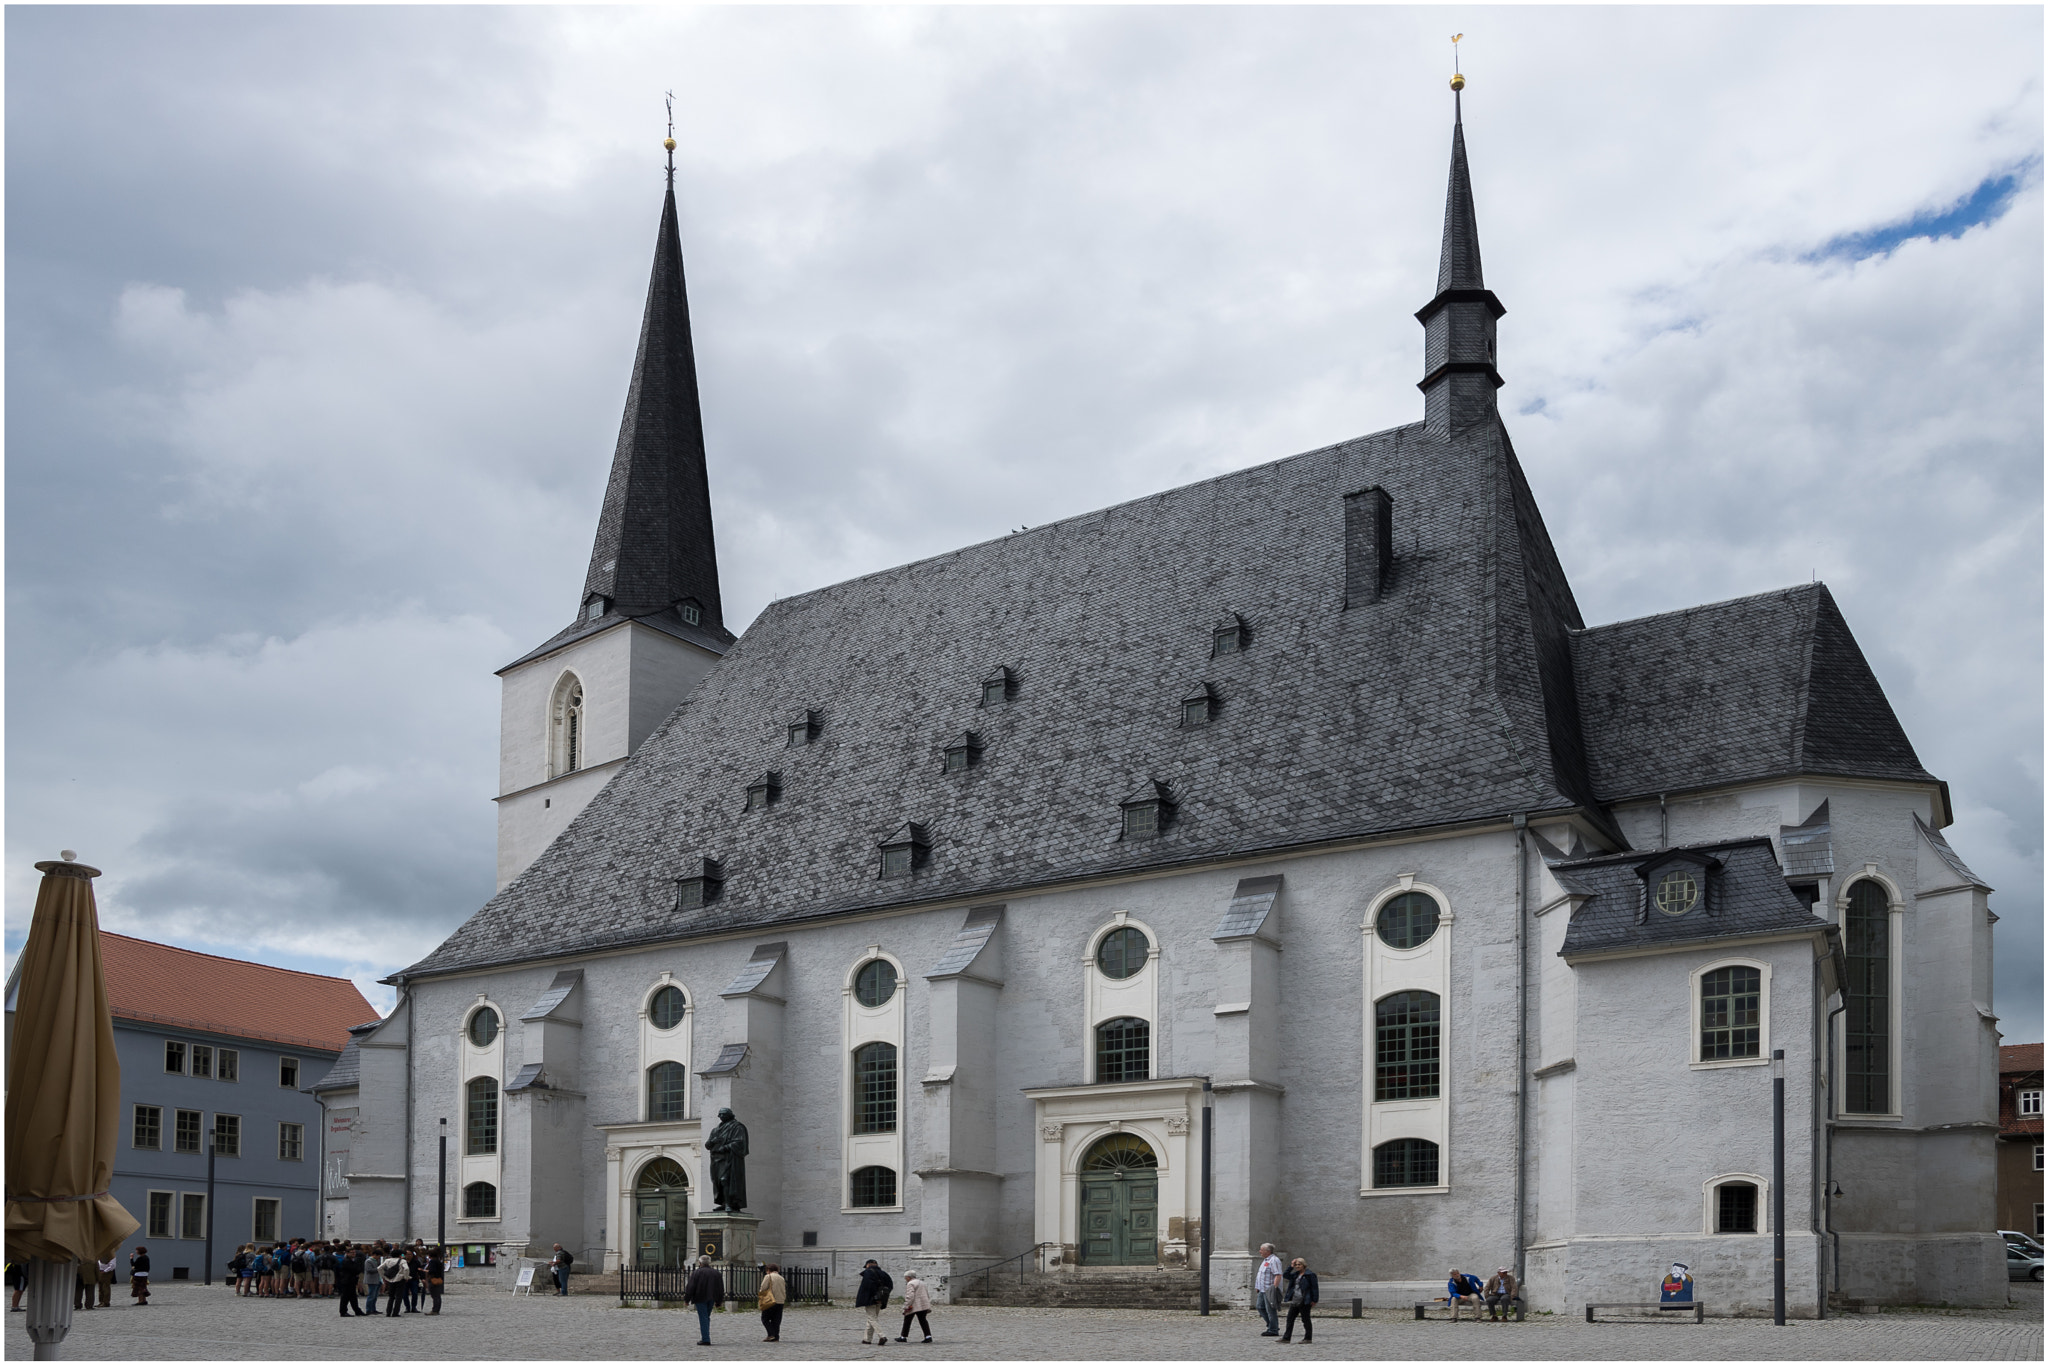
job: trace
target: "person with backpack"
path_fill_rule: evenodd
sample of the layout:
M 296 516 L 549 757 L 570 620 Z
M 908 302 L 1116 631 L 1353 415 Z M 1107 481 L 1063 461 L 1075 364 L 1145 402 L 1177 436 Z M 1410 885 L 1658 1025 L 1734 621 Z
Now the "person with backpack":
M 384 1284 L 387 1318 L 396 1319 L 402 1311 L 405 1297 L 404 1286 L 409 1276 L 409 1270 L 401 1248 L 393 1248 L 388 1256 L 381 1262 L 380 1271 Z
M 863 1267 L 854 1305 L 863 1310 L 865 1317 L 862 1344 L 886 1344 L 888 1337 L 881 1323 L 881 1311 L 887 1304 L 894 1281 L 879 1265 L 875 1259 L 869 1258 Z
M 905 1343 L 914 1317 L 922 1329 L 924 1342 L 929 1343 L 933 1341 L 929 1318 L 931 1300 L 928 1290 L 916 1272 L 912 1270 L 906 1273 L 905 1290 L 902 1312 L 902 1330 L 896 1340 Z
M 553 1244 L 553 1255 L 550 1262 L 551 1277 L 559 1295 L 565 1296 L 569 1293 L 568 1284 L 570 1269 L 574 1259 L 573 1255 L 558 1242 Z
M 770 1263 L 764 1267 L 757 1303 L 765 1333 L 764 1342 L 779 1342 L 779 1331 L 787 1298 L 787 1286 L 778 1264 Z
M 700 1331 L 700 1346 L 712 1346 L 709 1331 L 710 1319 L 713 1309 L 725 1301 L 726 1291 L 721 1275 L 713 1265 L 709 1255 L 700 1255 L 697 1264 L 685 1282 L 683 1296 L 685 1302 L 694 1305 L 698 1316 Z

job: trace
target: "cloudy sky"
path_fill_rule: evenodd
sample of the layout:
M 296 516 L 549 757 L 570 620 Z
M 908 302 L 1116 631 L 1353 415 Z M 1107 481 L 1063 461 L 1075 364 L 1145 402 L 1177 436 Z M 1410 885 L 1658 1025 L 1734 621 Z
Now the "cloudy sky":
M 627 378 L 659 207 L 663 90 L 675 91 L 681 205 L 729 625 L 780 595 L 1420 417 L 1418 308 L 1432 294 L 1449 134 L 1449 32 L 1464 29 L 1468 130 L 1488 281 L 1501 295 L 1504 409 L 1587 620 L 1599 623 L 1821 578 L 1831 586 L 1927 765 L 1954 787 L 1956 848 L 1999 892 L 1999 1009 L 2010 1041 L 2041 1038 L 2042 20 L 2039 8 L 553 10 L 10 8 L 6 14 L 7 953 L 26 933 L 38 859 L 70 846 L 95 865 L 108 927 L 369 982 L 423 955 L 492 892 L 498 667 L 561 627 L 575 608 Z

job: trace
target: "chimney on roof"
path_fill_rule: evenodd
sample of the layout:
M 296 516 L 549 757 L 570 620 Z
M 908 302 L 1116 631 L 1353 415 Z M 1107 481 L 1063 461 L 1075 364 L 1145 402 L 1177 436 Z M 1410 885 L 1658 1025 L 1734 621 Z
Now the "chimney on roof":
M 1345 556 L 1344 609 L 1377 603 L 1388 584 L 1392 557 L 1391 497 L 1384 489 L 1374 486 L 1345 496 Z

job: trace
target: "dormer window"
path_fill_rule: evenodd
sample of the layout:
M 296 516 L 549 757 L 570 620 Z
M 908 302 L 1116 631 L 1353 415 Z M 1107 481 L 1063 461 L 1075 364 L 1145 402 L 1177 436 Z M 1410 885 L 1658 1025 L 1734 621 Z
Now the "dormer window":
M 924 865 L 929 855 L 929 841 L 924 827 L 915 822 L 909 822 L 880 844 L 880 876 L 885 878 L 906 877 Z
M 1655 904 L 1662 913 L 1674 916 L 1682 915 L 1693 909 L 1700 899 L 1699 879 L 1691 869 L 1682 868 L 1668 872 L 1659 880 L 1654 894 Z
M 1662 855 L 1638 865 L 1637 874 L 1642 880 L 1641 898 L 1636 904 L 1635 921 L 1639 924 L 1651 923 L 1653 910 L 1663 917 L 1679 918 L 1697 910 L 1709 915 L 1718 914 L 1718 875 L 1722 866 L 1718 859 L 1690 850 L 1673 850 L 1667 855 Z
M 1138 791 L 1120 803 L 1122 818 L 1121 838 L 1125 840 L 1147 839 L 1159 836 L 1171 821 L 1172 803 L 1165 784 L 1154 781 L 1145 783 Z
M 944 771 L 948 773 L 963 772 L 979 764 L 982 747 L 978 736 L 972 731 L 963 734 L 944 749 Z
M 1215 717 L 1218 701 L 1213 691 L 1207 683 L 1203 683 L 1193 692 L 1183 698 L 1180 704 L 1180 725 L 1183 729 L 1206 727 Z
M 798 713 L 787 727 L 787 747 L 800 747 L 809 745 L 816 737 L 820 728 L 818 713 L 810 710 L 805 710 Z
M 608 607 L 608 600 L 601 595 L 592 595 L 585 606 L 585 620 L 590 621 L 595 621 L 604 615 Z
M 702 616 L 700 605 L 694 599 L 685 599 L 679 605 L 679 610 L 683 621 L 687 624 L 695 626 L 700 624 Z
M 781 793 L 780 773 L 768 772 L 747 787 L 745 810 L 750 811 L 763 810 L 779 801 Z
M 676 910 L 681 911 L 703 908 L 714 903 L 720 898 L 724 878 L 721 865 L 717 860 L 707 857 L 694 861 L 688 875 L 676 879 L 677 893 Z
M 1006 703 L 1016 695 L 1017 684 L 1014 672 L 1008 666 L 1000 666 L 981 683 L 981 706 L 988 707 Z
M 1234 613 L 1228 613 L 1216 623 L 1212 630 L 1212 658 L 1241 652 L 1247 648 L 1249 643 L 1249 633 L 1242 619 Z

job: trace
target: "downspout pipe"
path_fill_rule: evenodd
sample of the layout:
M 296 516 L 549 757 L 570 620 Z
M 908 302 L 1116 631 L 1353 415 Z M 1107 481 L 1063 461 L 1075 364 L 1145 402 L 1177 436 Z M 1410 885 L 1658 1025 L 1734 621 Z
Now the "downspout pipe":
M 1515 997 L 1516 1041 L 1516 1123 L 1514 1271 L 1518 1288 L 1526 1300 L 1526 1174 L 1528 1087 L 1526 1060 L 1526 997 L 1528 970 L 1528 936 L 1525 931 L 1527 815 L 1519 812 L 1513 816 L 1515 839 L 1514 911 L 1517 972 Z
M 411 1016 L 412 988 L 407 983 L 402 989 L 400 1003 L 406 1008 L 406 1039 L 404 1135 L 405 1135 L 403 1178 L 403 1240 L 410 1243 L 413 1238 L 412 1224 L 413 1210 L 411 1195 L 411 1179 L 413 1171 L 414 1055 L 418 1022 Z
M 1839 1110 L 1836 1087 L 1835 1021 L 1847 1008 L 1845 979 L 1839 1004 L 1828 1012 L 1825 1025 L 1826 1067 L 1827 1080 L 1825 1102 L 1827 1106 L 1824 1124 L 1824 1172 L 1822 1196 L 1824 1230 L 1831 1242 L 1830 1271 L 1833 1293 L 1840 1294 L 1840 1243 L 1838 1230 L 1834 1227 L 1832 1215 L 1837 1189 L 1832 1173 L 1832 1144 L 1836 1129 L 1835 1115 Z M 1823 1317 L 1827 1295 L 1823 1294 Z

